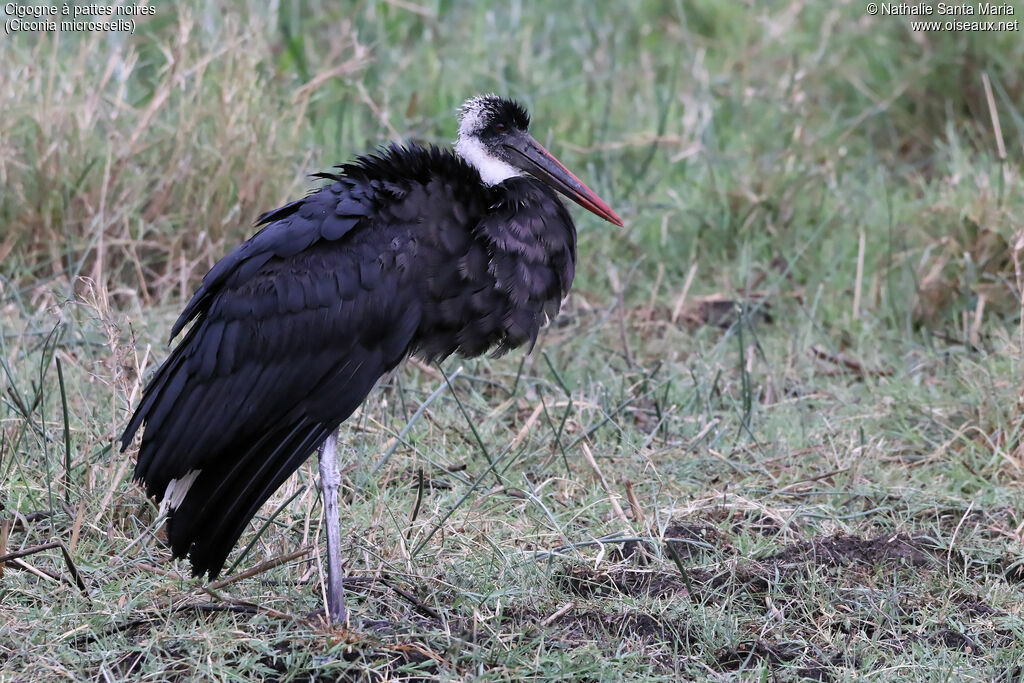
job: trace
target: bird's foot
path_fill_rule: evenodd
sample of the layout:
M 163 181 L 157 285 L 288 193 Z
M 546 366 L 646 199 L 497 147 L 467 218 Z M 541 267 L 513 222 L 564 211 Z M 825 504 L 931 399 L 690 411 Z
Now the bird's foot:
M 306 619 L 315 623 L 318 623 L 326 627 L 335 628 L 350 628 L 353 624 L 348 623 L 351 616 L 346 609 L 341 614 L 333 615 L 328 615 L 326 608 L 321 608 L 310 612 L 306 615 Z

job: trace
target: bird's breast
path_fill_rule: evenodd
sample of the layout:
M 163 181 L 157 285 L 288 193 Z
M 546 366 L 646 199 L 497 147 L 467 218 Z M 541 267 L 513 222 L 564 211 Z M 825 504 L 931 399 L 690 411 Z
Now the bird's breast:
M 448 203 L 448 220 L 430 224 L 430 247 L 424 250 L 422 288 L 423 314 L 417 346 L 419 355 L 438 360 L 455 352 L 471 358 L 491 350 L 499 354 L 516 347 L 534 342 L 541 327 L 557 310 L 572 282 L 575 260 L 575 230 L 571 220 L 558 199 L 542 193 L 536 201 L 525 201 L 520 197 L 491 203 L 483 210 L 463 204 L 461 209 L 467 219 L 459 221 Z

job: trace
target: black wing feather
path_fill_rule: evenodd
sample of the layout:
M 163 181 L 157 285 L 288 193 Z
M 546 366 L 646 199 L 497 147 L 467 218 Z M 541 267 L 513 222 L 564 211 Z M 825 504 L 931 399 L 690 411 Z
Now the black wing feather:
M 385 280 L 379 264 L 397 262 L 381 256 L 392 250 L 415 252 L 409 225 L 374 226 L 364 217 L 344 216 L 344 231 L 336 220 L 324 227 L 342 202 L 350 211 L 354 205 L 341 183 L 263 217 L 273 222 L 218 263 L 206 277 L 174 327 L 175 334 L 191 320 L 195 324 L 157 372 L 121 439 L 124 448 L 145 423 L 135 474 L 146 486 L 148 494 L 162 500 L 170 482 L 198 469 L 200 473 L 168 523 L 174 556 L 191 555 L 194 573 L 216 576 L 245 525 L 263 502 L 362 401 L 380 377 L 407 355 L 419 320 L 419 309 L 402 272 L 392 271 Z M 358 273 L 372 262 L 373 288 L 359 278 L 334 278 L 338 272 Z M 367 336 L 365 330 L 387 330 L 387 340 Z M 368 301 L 378 295 L 386 299 L 385 306 Z

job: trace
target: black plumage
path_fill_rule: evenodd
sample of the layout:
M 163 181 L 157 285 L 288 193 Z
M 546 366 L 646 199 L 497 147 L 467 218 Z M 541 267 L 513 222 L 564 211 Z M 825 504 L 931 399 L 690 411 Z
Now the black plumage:
M 544 321 L 555 315 L 572 282 L 576 258 L 576 230 L 568 211 L 548 184 L 531 175 L 514 175 L 490 186 L 481 180 L 483 172 L 447 149 L 393 146 L 319 176 L 330 184 L 259 218 L 260 231 L 213 266 L 173 327 L 171 338 L 193 324 L 150 381 L 121 439 L 125 449 L 144 425 L 135 473 L 151 497 L 173 500 L 167 534 L 174 557 L 190 557 L 194 574 L 216 577 L 248 522 L 267 499 L 361 403 L 380 378 L 411 354 L 435 361 L 456 353 L 469 357 L 533 344 Z M 484 149 L 499 161 L 505 156 L 503 130 L 525 135 L 526 112 L 512 102 L 491 96 L 472 100 L 482 103 L 473 122 Z M 175 502 L 167 486 L 197 470 L 183 498 Z M 558 188 L 585 206 L 595 201 L 618 221 L 599 199 Z

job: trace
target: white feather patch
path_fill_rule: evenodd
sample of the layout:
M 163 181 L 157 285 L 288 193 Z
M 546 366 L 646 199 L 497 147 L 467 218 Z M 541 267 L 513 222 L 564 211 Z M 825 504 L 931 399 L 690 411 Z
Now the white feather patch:
M 482 127 L 484 103 L 489 100 L 495 99 L 497 96 L 493 94 L 486 94 L 473 97 L 468 99 L 460 108 L 458 112 L 459 128 L 459 137 L 468 137 L 478 133 Z
M 477 137 L 465 136 L 461 134 L 455 144 L 455 150 L 457 154 L 478 172 L 484 184 L 490 186 L 495 185 L 509 178 L 523 175 L 523 172 L 500 159 L 488 153 L 486 149 Z
M 173 511 L 179 507 L 190 488 L 198 476 L 202 471 L 197 469 L 188 472 L 182 477 L 178 479 L 172 479 L 165 490 L 162 502 L 160 508 L 160 515 L 165 514 L 168 510 Z

